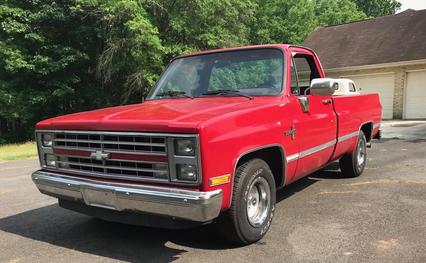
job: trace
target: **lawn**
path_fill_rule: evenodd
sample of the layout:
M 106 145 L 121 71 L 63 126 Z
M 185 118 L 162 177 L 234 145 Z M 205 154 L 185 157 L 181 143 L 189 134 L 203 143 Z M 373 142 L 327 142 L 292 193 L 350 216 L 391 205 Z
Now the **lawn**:
M 37 147 L 35 142 L 33 141 L 29 141 L 29 142 L 18 144 L 14 144 L 0 145 L 0 161 L 14 160 L 25 159 L 37 156 Z

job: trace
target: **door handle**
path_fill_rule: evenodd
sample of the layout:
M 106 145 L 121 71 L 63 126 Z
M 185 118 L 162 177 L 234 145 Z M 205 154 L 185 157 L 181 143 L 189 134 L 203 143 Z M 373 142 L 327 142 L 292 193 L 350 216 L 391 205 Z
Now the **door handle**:
M 326 99 L 322 100 L 322 103 L 325 105 L 331 104 L 332 102 L 332 100 L 330 99 Z

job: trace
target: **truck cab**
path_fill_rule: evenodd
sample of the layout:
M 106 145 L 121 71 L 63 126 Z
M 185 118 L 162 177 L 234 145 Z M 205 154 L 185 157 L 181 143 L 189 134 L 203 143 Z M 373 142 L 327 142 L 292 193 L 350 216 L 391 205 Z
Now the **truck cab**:
M 41 193 L 56 197 L 62 207 L 108 220 L 162 227 L 187 227 L 196 224 L 216 223 L 220 232 L 231 240 L 241 244 L 256 242 L 266 234 L 272 222 L 276 199 L 276 191 L 301 178 L 338 160 L 344 175 L 354 177 L 361 175 L 366 163 L 366 147 L 379 132 L 381 106 L 377 94 L 350 96 L 333 96 L 338 82 L 327 78 L 315 53 L 310 49 L 292 45 L 276 44 L 203 51 L 177 57 L 171 61 L 143 103 L 115 107 L 61 116 L 38 122 L 36 132 L 41 168 L 33 173 L 32 178 Z

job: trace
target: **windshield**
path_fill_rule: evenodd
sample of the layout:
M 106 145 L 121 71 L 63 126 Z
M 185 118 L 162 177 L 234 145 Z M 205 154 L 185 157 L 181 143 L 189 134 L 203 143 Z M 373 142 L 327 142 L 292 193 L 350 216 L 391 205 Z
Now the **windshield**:
M 281 51 L 277 49 L 254 49 L 252 50 L 245 50 L 216 53 L 179 58 L 172 62 L 150 93 L 147 99 L 156 99 L 176 97 L 234 96 L 238 95 L 255 96 L 263 96 L 276 95 L 281 92 L 283 84 L 283 56 Z

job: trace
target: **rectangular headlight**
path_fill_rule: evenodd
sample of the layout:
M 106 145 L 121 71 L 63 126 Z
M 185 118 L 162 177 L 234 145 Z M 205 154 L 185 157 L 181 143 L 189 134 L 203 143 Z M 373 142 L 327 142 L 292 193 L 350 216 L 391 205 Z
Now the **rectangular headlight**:
M 196 147 L 195 140 L 191 139 L 175 139 L 174 143 L 176 144 L 174 145 L 175 151 L 175 155 L 180 156 L 195 156 L 196 151 Z
M 47 147 L 52 147 L 53 145 L 53 134 L 47 133 L 43 134 L 42 133 L 41 138 L 42 146 Z
M 56 159 L 55 155 L 51 154 L 45 154 L 45 163 L 47 167 L 56 167 Z
M 196 165 L 188 164 L 178 164 L 176 165 L 177 173 L 177 178 L 178 180 L 187 181 L 196 181 L 197 179 L 197 167 Z
M 200 184 L 202 181 L 202 174 L 200 158 L 200 149 L 199 136 L 194 134 L 195 135 L 185 135 L 167 138 L 167 148 L 169 163 L 169 177 L 171 182 L 180 184 L 193 185 Z

